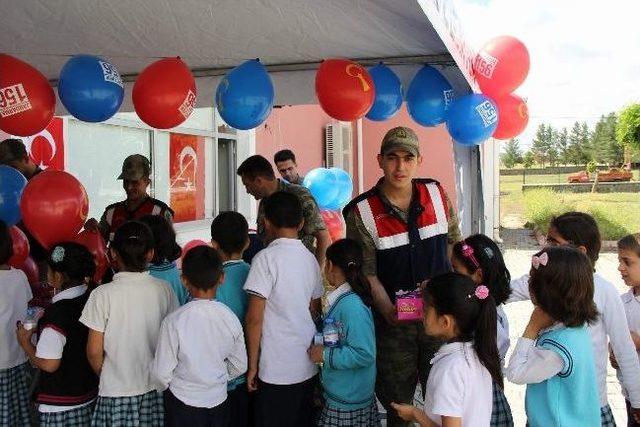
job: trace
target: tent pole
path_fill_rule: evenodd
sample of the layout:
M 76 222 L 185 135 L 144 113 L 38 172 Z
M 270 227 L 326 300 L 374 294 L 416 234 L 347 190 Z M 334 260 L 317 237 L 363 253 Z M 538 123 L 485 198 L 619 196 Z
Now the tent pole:
M 362 120 L 361 118 L 357 120 L 357 158 L 358 180 L 358 194 L 362 194 L 364 191 L 364 179 L 363 156 L 363 149 L 362 126 Z

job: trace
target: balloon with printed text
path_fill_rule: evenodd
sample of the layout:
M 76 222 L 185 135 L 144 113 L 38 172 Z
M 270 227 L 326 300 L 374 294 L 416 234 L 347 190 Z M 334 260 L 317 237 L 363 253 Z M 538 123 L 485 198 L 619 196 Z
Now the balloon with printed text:
M 353 121 L 363 117 L 372 107 L 375 97 L 375 89 L 373 81 L 367 70 L 360 65 L 352 61 L 344 59 L 326 59 L 321 64 L 316 74 L 315 85 L 316 95 L 323 110 L 331 117 L 343 121 Z
M 511 93 L 523 83 L 527 76 L 530 66 L 529 52 L 523 42 L 512 36 L 499 36 L 486 43 L 480 50 L 474 59 L 473 66 L 474 75 L 482 92 L 491 97 L 497 97 Z
M 44 129 L 53 118 L 56 100 L 54 92 L 45 76 L 32 66 L 10 55 L 0 54 L 0 130 L 12 135 L 21 136 L 30 136 L 38 133 Z
M 435 126 L 443 123 L 446 119 L 446 112 L 453 98 L 453 90 L 451 85 L 441 73 L 433 67 L 425 64 L 415 75 L 410 84 L 407 93 L 407 108 L 408 112 L 415 122 L 423 126 Z
M 68 60 L 61 71 L 58 86 L 58 94 L 61 101 L 69 113 L 80 120 L 87 122 L 100 122 L 111 118 L 118 110 L 124 98 L 124 86 L 117 68 L 105 59 L 90 55 L 77 55 Z
M 469 94 L 455 100 L 451 105 L 447 114 L 447 128 L 452 138 L 458 143 L 465 145 L 477 145 L 482 143 L 492 135 L 497 127 L 498 121 L 498 111 L 493 101 L 483 94 Z
M 517 136 L 523 132 L 527 125 L 529 120 L 529 114 L 526 102 L 520 96 L 513 94 L 509 94 L 493 99 L 497 107 L 499 119 L 497 127 L 493 135 L 494 138 L 506 140 Z
M 43 247 L 47 249 L 59 242 L 73 240 L 86 221 L 89 208 L 88 196 L 82 184 L 72 175 L 63 171 L 43 171 L 30 180 L 24 190 L 20 204 L 24 224 L 30 232 Z
M 168 129 L 182 124 L 191 114 L 195 108 L 197 92 L 194 78 L 186 63 L 178 58 L 165 58 L 152 63 L 143 70 L 135 81 L 132 93 L 132 98 L 135 110 L 141 120 L 150 126 L 159 129 Z

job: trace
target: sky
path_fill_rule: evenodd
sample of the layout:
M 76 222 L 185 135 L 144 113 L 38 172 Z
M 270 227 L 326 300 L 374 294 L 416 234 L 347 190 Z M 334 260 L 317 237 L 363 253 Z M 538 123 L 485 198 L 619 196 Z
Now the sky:
M 566 126 L 569 130 L 575 121 L 587 121 L 591 128 L 602 114 L 619 111 L 628 104 L 640 101 L 640 0 L 609 0 L 605 2 L 589 0 L 452 0 L 457 11 L 469 44 L 476 50 L 493 37 L 501 35 L 515 36 L 524 42 L 530 52 L 531 66 L 526 82 L 515 92 L 528 101 L 530 120 L 526 130 L 518 137 L 521 147 L 529 146 L 540 123 L 545 122 L 559 128 Z

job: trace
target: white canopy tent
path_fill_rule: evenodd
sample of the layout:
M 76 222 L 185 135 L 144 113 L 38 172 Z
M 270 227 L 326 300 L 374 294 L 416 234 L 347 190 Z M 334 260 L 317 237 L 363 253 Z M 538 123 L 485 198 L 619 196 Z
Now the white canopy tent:
M 450 1 L 441 0 L 160 0 L 1 0 L 0 26 L 4 29 L 0 42 L 0 52 L 13 55 L 35 66 L 55 85 L 62 66 L 73 55 L 84 53 L 103 56 L 116 65 L 126 82 L 126 95 L 121 111 L 133 111 L 131 100 L 132 83 L 143 68 L 158 58 L 180 56 L 191 68 L 197 78 L 198 98 L 197 107 L 211 106 L 218 81 L 226 71 L 250 58 L 259 58 L 267 67 L 275 84 L 277 105 L 288 105 L 317 103 L 314 90 L 315 69 L 323 58 L 346 57 L 368 66 L 381 61 L 393 67 L 406 87 L 416 70 L 425 62 L 439 67 L 453 86 L 457 96 L 475 88 L 470 65 L 472 56 L 460 34 L 460 26 Z M 480 150 L 455 145 L 455 164 L 458 204 L 465 234 L 480 231 L 493 236 L 494 198 L 497 194 L 493 163 L 496 155 L 493 141 L 487 141 Z M 59 102 L 57 114 L 67 114 Z

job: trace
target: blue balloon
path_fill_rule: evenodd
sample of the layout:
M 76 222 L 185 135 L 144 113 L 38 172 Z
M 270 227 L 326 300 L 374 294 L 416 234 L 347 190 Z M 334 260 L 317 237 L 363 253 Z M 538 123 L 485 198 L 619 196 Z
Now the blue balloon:
M 490 137 L 494 132 L 498 124 L 498 111 L 496 106 L 492 100 L 486 96 L 481 94 L 471 94 L 462 97 L 454 101 L 449 109 L 447 119 L 447 129 L 454 140 L 459 143 L 465 145 L 478 145 Z
M 119 73 L 114 65 L 100 57 L 88 55 L 78 55 L 73 57 L 66 63 L 61 71 L 58 84 L 58 94 L 61 101 L 69 113 L 80 120 L 87 122 L 100 122 L 111 118 L 118 110 L 123 101 L 124 93 L 124 87 Z
M 311 192 L 320 209 L 326 209 L 335 200 L 339 193 L 338 182 L 335 175 L 331 170 L 324 168 L 316 168 L 307 173 L 302 184 Z
M 215 102 L 220 115 L 226 123 L 237 129 L 246 130 L 255 128 L 267 119 L 272 109 L 274 100 L 274 88 L 268 72 L 258 59 L 247 61 L 231 70 L 220 82 L 216 91 Z
M 10 166 L 0 165 L 0 220 L 5 222 L 7 226 L 12 226 L 18 223 L 21 219 L 20 202 L 22 193 L 27 183 L 26 178 L 18 171 Z
M 373 80 L 375 89 L 375 95 L 374 104 L 366 115 L 368 119 L 376 121 L 382 121 L 393 117 L 399 110 L 402 104 L 403 99 L 402 92 L 402 86 L 400 80 L 394 72 L 388 67 L 382 64 L 373 67 L 368 70 Z
M 435 126 L 442 123 L 446 120 L 446 115 L 447 109 L 453 97 L 453 90 L 450 84 L 441 73 L 434 68 L 428 65 L 424 65 L 415 75 L 408 89 L 406 98 L 408 111 L 412 118 L 419 124 L 425 126 Z
M 338 191 L 336 196 L 333 201 L 328 204 L 324 209 L 331 210 L 340 210 L 351 200 L 353 189 L 353 185 L 351 177 L 347 172 L 340 168 L 333 167 L 329 169 L 335 176 L 337 183 Z

